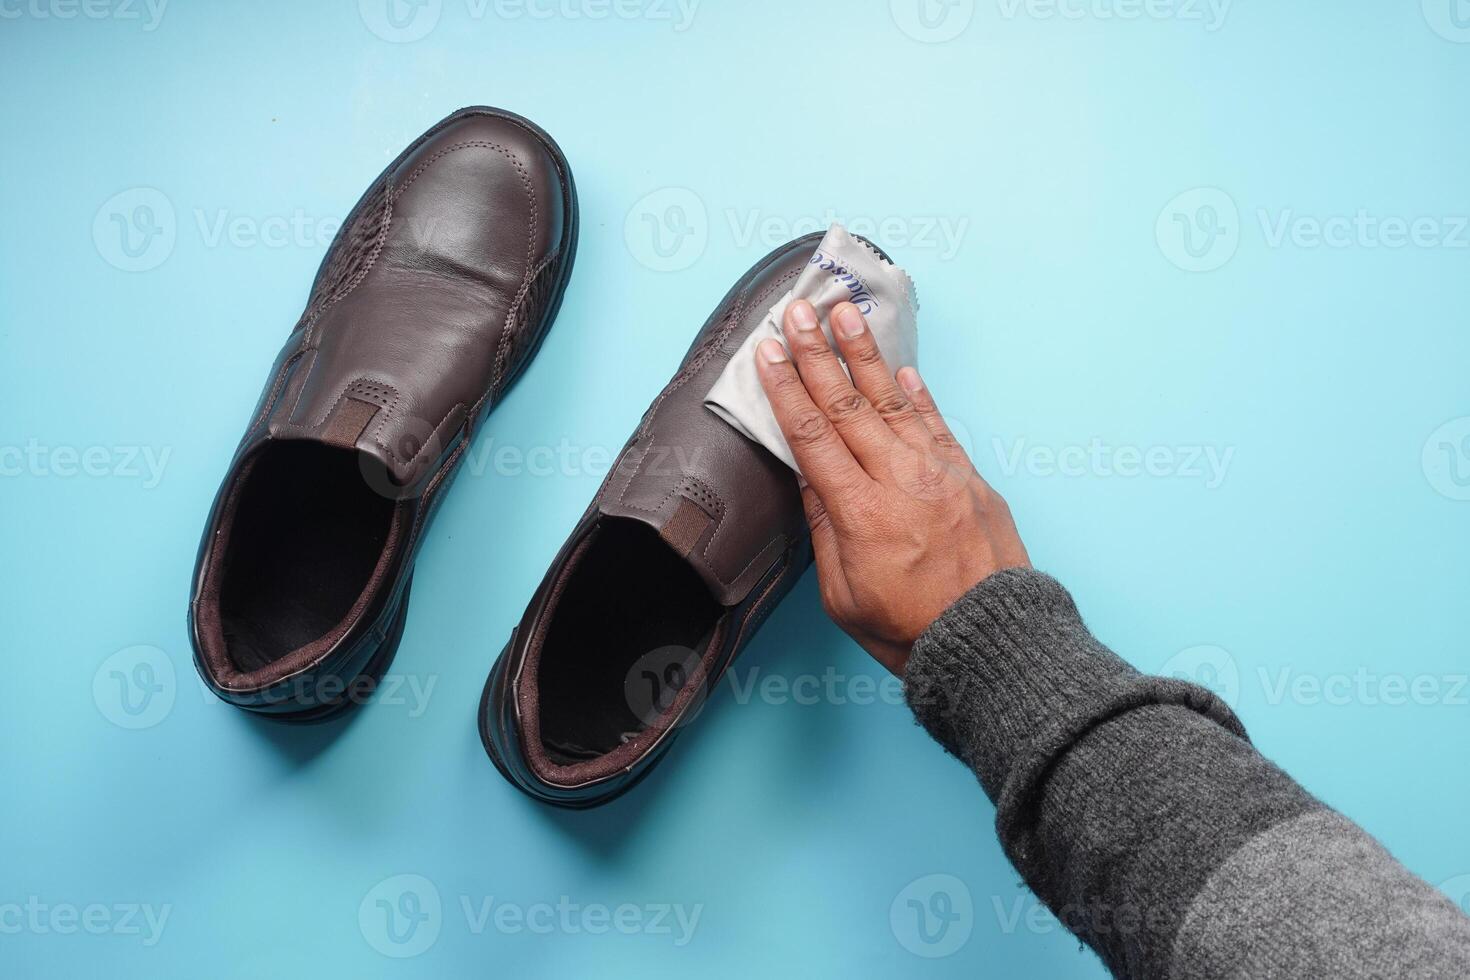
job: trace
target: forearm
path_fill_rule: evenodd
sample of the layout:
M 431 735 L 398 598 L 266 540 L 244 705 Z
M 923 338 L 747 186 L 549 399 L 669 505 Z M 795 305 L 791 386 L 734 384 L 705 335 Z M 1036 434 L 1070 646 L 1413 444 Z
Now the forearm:
M 995 574 L 960 600 L 915 644 L 906 677 L 909 701 L 926 729 L 973 769 L 996 806 L 998 830 L 1007 853 L 1038 896 L 1118 974 L 1132 977 L 1437 975 L 1465 971 L 1470 961 L 1470 921 L 1352 824 L 1325 807 L 1254 750 L 1228 706 L 1197 686 L 1140 675 L 1090 635 L 1061 585 L 1036 572 L 1016 571 Z

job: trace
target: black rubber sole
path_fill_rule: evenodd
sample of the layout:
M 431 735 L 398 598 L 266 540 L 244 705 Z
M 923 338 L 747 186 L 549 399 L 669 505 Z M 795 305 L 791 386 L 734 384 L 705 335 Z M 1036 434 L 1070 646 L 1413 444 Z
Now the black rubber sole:
M 614 784 L 615 788 L 603 793 L 593 793 L 581 798 L 567 798 L 551 796 L 538 792 L 513 774 L 504 761 L 489 724 L 492 699 L 497 701 L 503 696 L 493 692 L 500 682 L 501 668 L 510 645 L 509 641 L 492 669 L 492 673 L 482 692 L 477 719 L 477 726 L 482 744 L 491 762 L 505 780 L 530 798 L 545 804 L 568 810 L 588 810 L 607 804 L 633 789 L 649 776 L 677 737 L 677 732 L 670 736 L 653 759 L 631 779 Z

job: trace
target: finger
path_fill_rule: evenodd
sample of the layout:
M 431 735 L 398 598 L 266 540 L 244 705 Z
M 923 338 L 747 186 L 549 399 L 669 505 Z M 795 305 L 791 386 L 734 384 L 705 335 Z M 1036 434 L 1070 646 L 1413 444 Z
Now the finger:
M 858 500 L 873 487 L 873 482 L 862 469 L 830 421 L 812 400 L 794 365 L 778 340 L 766 339 L 756 347 L 757 373 L 782 433 L 803 476 L 815 490 L 830 513 L 839 515 L 850 500 Z
M 840 619 L 852 604 L 851 590 L 841 559 L 836 531 L 821 499 L 810 485 L 803 485 L 802 499 L 811 533 L 811 540 L 817 569 L 818 583 L 824 609 L 834 619 Z
M 819 325 L 813 306 L 804 300 L 797 300 L 789 305 L 784 318 L 784 331 L 799 373 L 812 399 L 830 421 L 860 465 L 871 475 L 880 474 L 897 439 L 869 402 L 853 385 Z
M 843 575 L 836 533 L 830 517 L 820 497 L 811 485 L 802 485 L 801 492 L 802 500 L 811 534 L 812 544 L 819 576 L 826 578 Z
M 835 335 L 856 389 L 866 397 L 879 415 L 900 438 L 914 446 L 928 448 L 933 446 L 934 439 L 925 423 L 918 416 L 911 401 L 890 372 L 874 335 L 861 311 L 852 303 L 840 303 L 832 312 L 832 321 Z
M 963 465 L 973 471 L 974 467 L 965 450 L 956 440 L 934 401 L 933 397 L 916 368 L 907 366 L 897 372 L 897 380 L 913 405 L 915 413 L 923 422 L 937 444 L 942 455 L 954 463 Z

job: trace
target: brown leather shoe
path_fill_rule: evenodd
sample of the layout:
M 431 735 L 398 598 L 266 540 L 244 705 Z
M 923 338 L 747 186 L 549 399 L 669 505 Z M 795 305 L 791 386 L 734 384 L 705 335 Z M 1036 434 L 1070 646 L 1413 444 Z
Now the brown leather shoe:
M 674 378 L 655 401 L 541 584 L 486 683 L 478 724 L 487 753 L 506 778 L 532 797 L 566 807 L 590 807 L 610 800 L 648 774 L 764 620 L 811 562 L 809 536 L 795 475 L 777 458 L 727 425 L 702 400 L 739 346 L 796 278 L 823 236 L 816 234 L 787 244 L 763 259 L 730 291 L 701 330 Z
M 525 119 L 497 109 L 477 107 L 459 110 L 416 140 L 377 179 L 346 220 L 318 271 L 305 311 L 279 355 L 210 514 L 199 553 L 190 608 L 190 631 L 198 670 L 216 695 L 240 707 L 297 721 L 324 717 L 368 697 L 393 656 L 403 628 L 414 561 L 428 524 L 479 424 L 529 362 L 555 317 L 572 267 L 577 233 L 577 206 L 571 171 L 551 137 Z

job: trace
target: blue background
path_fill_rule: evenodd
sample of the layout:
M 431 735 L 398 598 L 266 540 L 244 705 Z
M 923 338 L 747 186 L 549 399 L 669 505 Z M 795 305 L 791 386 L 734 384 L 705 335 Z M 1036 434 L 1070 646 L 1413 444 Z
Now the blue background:
M 0 974 L 69 977 L 103 964 L 111 977 L 316 975 L 1101 976 L 1098 960 L 1041 917 L 997 846 L 984 794 L 889 698 L 853 704 L 851 683 L 878 671 L 821 613 L 809 575 L 770 620 L 740 664 L 740 683 L 837 673 L 835 698 L 738 697 L 727 684 L 652 779 L 611 807 L 575 815 L 535 806 L 504 783 L 485 758 L 472 723 L 486 671 L 603 472 L 718 297 L 767 248 L 837 217 L 876 235 L 913 274 L 921 292 L 922 368 L 986 473 L 1011 501 L 1034 560 L 1069 584 L 1097 633 L 1142 669 L 1196 675 L 1232 698 L 1261 749 L 1457 899 L 1470 890 L 1465 601 L 1470 549 L 1470 331 L 1466 331 L 1467 193 L 1470 10 L 1449 0 L 1228 5 L 1223 17 L 1181 0 L 1128 20 L 1107 0 L 1065 6 L 964 0 L 917 20 L 913 3 L 702 2 L 688 24 L 664 2 L 491 4 L 444 0 L 385 19 L 382 3 L 169 3 L 155 23 L 144 6 L 0 3 L 0 332 L 6 376 L 0 398 L 5 684 L 0 687 Z M 579 179 L 583 224 L 576 272 L 558 323 L 530 372 L 487 424 L 479 471 L 462 474 L 420 558 L 407 632 L 394 668 L 401 695 L 327 727 L 278 728 L 211 701 L 194 676 L 184 626 L 191 563 L 209 502 L 277 348 L 295 319 L 336 220 L 403 145 L 456 106 L 494 103 L 534 118 L 560 141 Z M 694 936 L 474 928 L 462 905 L 551 903 L 700 907 Z M 419 875 L 442 903 L 420 955 L 393 959 L 376 898 Z M 1420 243 L 1394 248 L 1361 227 L 1314 245 L 1311 221 L 1427 218 Z M 1097 441 L 1157 456 L 1155 475 L 1117 476 L 1117 455 L 1056 471 L 1044 455 Z M 558 447 L 565 439 L 573 461 L 549 475 L 489 457 L 497 447 Z M 161 936 L 129 931 L 128 903 L 169 909 Z M 907 899 L 959 917 L 922 934 Z M 1230 461 L 1218 481 L 1189 458 L 1206 446 Z M 169 454 L 157 480 L 129 453 Z M 97 903 L 95 936 L 66 917 Z M 68 456 L 94 450 L 90 476 Z

